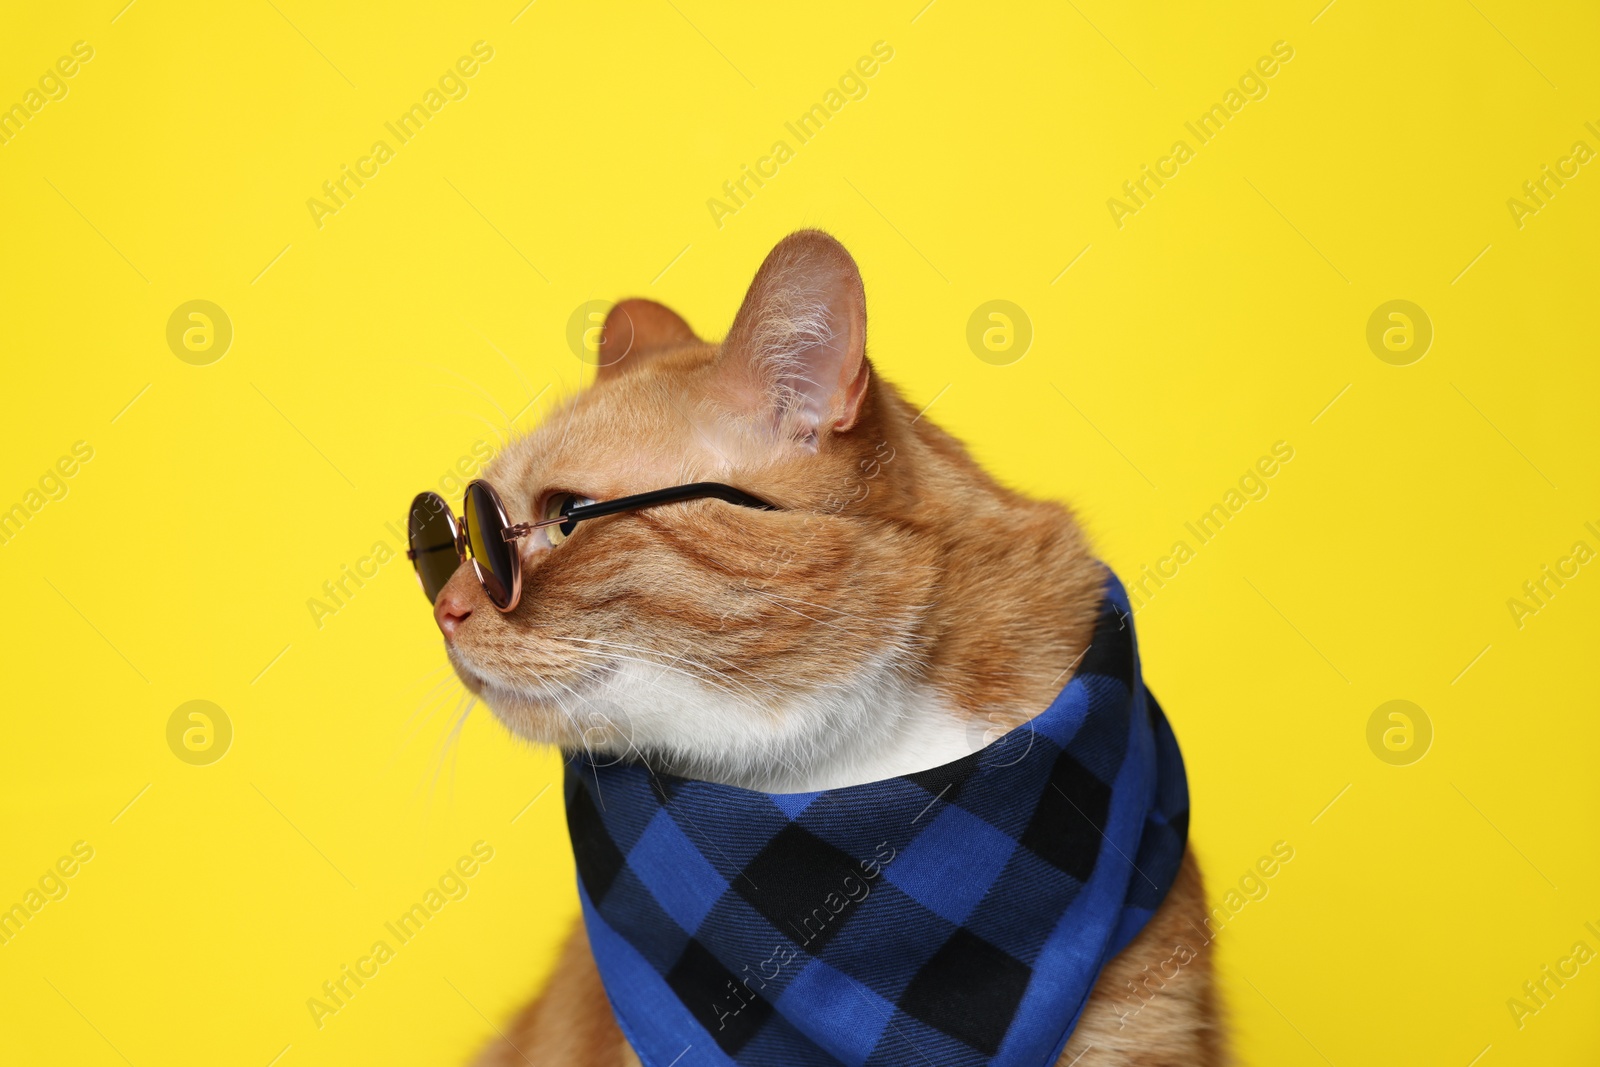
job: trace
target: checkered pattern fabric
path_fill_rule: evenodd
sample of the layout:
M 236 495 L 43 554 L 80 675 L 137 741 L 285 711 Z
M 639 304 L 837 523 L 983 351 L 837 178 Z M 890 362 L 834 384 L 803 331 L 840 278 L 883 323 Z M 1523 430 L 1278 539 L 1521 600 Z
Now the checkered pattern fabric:
M 1111 575 L 1092 644 L 1067 687 L 1041 715 L 972 755 L 929 771 L 858 786 L 801 794 L 771 794 L 654 774 L 638 762 L 599 766 L 580 757 L 569 763 L 565 795 L 584 915 L 594 957 L 624 1034 L 648 1067 L 848 1065 L 1043 1065 L 1058 1057 L 1104 964 L 1140 930 L 1173 883 L 1185 847 L 1189 799 L 1181 756 L 1165 717 L 1142 683 L 1126 593 Z

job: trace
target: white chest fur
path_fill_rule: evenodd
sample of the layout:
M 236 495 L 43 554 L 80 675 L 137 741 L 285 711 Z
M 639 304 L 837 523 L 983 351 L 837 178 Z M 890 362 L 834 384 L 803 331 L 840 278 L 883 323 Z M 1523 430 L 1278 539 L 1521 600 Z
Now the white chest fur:
M 739 691 L 736 684 L 714 686 L 692 676 L 642 663 L 619 666 L 577 714 L 588 717 L 586 737 L 594 753 L 644 759 L 656 770 L 768 792 L 802 792 L 853 785 L 935 767 L 966 756 L 985 740 L 927 686 L 908 683 L 888 667 L 863 671 L 861 680 L 847 687 L 827 689 L 771 707 Z

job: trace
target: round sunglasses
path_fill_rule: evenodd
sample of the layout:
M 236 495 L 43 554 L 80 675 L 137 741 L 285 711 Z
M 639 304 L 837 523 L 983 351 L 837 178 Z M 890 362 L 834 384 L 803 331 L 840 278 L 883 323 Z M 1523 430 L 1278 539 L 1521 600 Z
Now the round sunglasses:
M 559 545 L 580 521 L 695 499 L 716 499 L 740 506 L 764 510 L 777 510 L 776 506 L 724 483 L 698 482 L 597 502 L 566 494 L 553 496 L 545 510 L 552 513 L 535 522 L 511 524 L 498 492 L 482 479 L 467 484 L 460 523 L 442 497 L 428 490 L 412 500 L 408 521 L 408 558 L 412 561 L 420 583 L 431 604 L 460 565 L 469 562 L 491 603 L 501 612 L 511 612 L 521 600 L 522 574 L 515 541 L 547 528 L 552 546 Z

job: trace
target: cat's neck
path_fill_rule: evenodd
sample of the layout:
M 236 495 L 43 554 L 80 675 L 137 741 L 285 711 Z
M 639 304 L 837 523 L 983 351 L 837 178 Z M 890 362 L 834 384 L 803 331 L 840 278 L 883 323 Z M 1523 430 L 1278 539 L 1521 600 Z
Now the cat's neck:
M 876 635 L 886 650 L 843 685 L 831 685 L 757 709 L 735 692 L 714 691 L 676 674 L 617 679 L 625 684 L 650 686 L 651 720 L 645 733 L 656 741 L 645 760 L 672 773 L 772 792 L 798 792 L 856 784 L 928 769 L 962 758 L 1045 709 L 1069 679 L 1093 632 L 1103 575 L 1068 509 L 1015 494 L 992 480 L 953 438 L 923 419 L 894 390 L 884 387 L 862 441 L 864 469 L 881 466 L 881 490 L 868 495 L 862 510 L 876 520 L 914 526 L 932 541 L 924 603 L 909 631 Z
M 919 524 L 937 543 L 939 580 L 917 640 L 925 648 L 919 678 L 966 724 L 978 723 L 991 740 L 1043 711 L 1068 681 L 1091 640 L 1102 597 L 1104 571 L 1070 509 L 1060 503 L 1027 497 L 1000 484 L 978 465 L 959 441 L 926 419 L 892 389 L 885 389 L 880 403 L 882 428 L 907 462 L 900 475 L 919 488 L 914 499 L 903 502 L 887 497 L 891 521 Z
M 711 691 L 693 680 L 670 676 L 651 682 L 652 719 L 647 728 L 656 741 L 650 750 L 628 752 L 655 771 L 773 793 L 808 792 L 864 783 L 929 769 L 964 757 L 985 743 L 984 729 L 957 713 L 939 692 L 906 679 L 887 662 L 847 689 L 833 689 L 782 703 L 758 716 L 735 697 Z M 638 676 L 617 679 L 623 685 L 646 685 L 643 667 Z M 750 730 L 729 730 L 729 722 L 756 722 Z M 710 723 L 719 724 L 715 734 L 705 732 Z

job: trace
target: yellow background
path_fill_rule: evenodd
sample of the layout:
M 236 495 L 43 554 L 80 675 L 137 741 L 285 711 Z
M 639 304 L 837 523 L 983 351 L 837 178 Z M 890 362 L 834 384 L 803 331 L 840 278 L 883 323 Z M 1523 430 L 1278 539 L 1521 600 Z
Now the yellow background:
M 342 9 L 298 0 L 103 3 L 12 7 L 0 38 L 0 104 L 18 100 L 79 39 L 96 54 L 0 153 L 4 383 L 0 508 L 18 502 L 77 440 L 95 454 L 1 551 L 6 709 L 0 757 L 0 904 L 10 905 L 80 839 L 96 854 L 0 953 L 0 1061 L 157 1064 L 460 1063 L 535 989 L 576 906 L 553 755 L 519 745 L 479 706 L 451 742 L 462 699 L 405 559 L 391 560 L 319 627 L 306 602 L 385 541 L 413 492 L 438 485 L 473 445 L 531 425 L 589 374 L 564 341 L 568 317 L 583 301 L 649 294 L 719 336 L 765 251 L 790 229 L 821 225 L 841 237 L 863 266 L 874 362 L 1006 481 L 1075 503 L 1104 556 L 1131 580 L 1280 439 L 1295 457 L 1140 613 L 1149 681 L 1178 727 L 1193 784 L 1195 842 L 1217 901 L 1280 839 L 1296 853 L 1217 938 L 1223 988 L 1244 1064 L 1542 1064 L 1592 1062 L 1600 1051 L 1600 965 L 1590 963 L 1519 1029 L 1505 1003 L 1600 926 L 1595 648 L 1600 566 L 1590 563 L 1519 629 L 1506 602 L 1600 524 L 1593 308 L 1600 166 L 1592 162 L 1519 229 L 1505 202 L 1600 123 L 1594 6 L 1467 0 L 1222 5 L 833 3 L 798 7 L 664 0 L 606 6 L 547 0 Z M 305 1005 L 480 839 L 495 858 L 320 1031 Z M 337 215 L 316 226 L 306 205 L 480 39 L 495 56 Z M 1295 57 L 1120 230 L 1105 202 L 1157 158 L 1280 39 Z M 1366 346 L 1367 317 L 1391 298 L 1425 308 L 1436 337 L 1420 363 L 1391 367 Z M 991 298 L 1022 306 L 1036 334 L 1024 359 L 994 367 L 967 348 L 967 317 Z M 1367 718 L 1391 698 L 1424 708 L 1435 737 L 1421 762 L 1391 767 L 1367 748 Z M 167 318 L 192 298 L 225 308 L 235 339 L 220 362 L 192 367 L 167 348 Z M 223 707 L 235 734 L 221 762 L 190 767 L 167 748 L 167 718 L 193 698 Z M 809 145 L 783 130 L 880 39 L 895 53 Z M 782 137 L 795 157 L 719 228 L 705 202 Z

